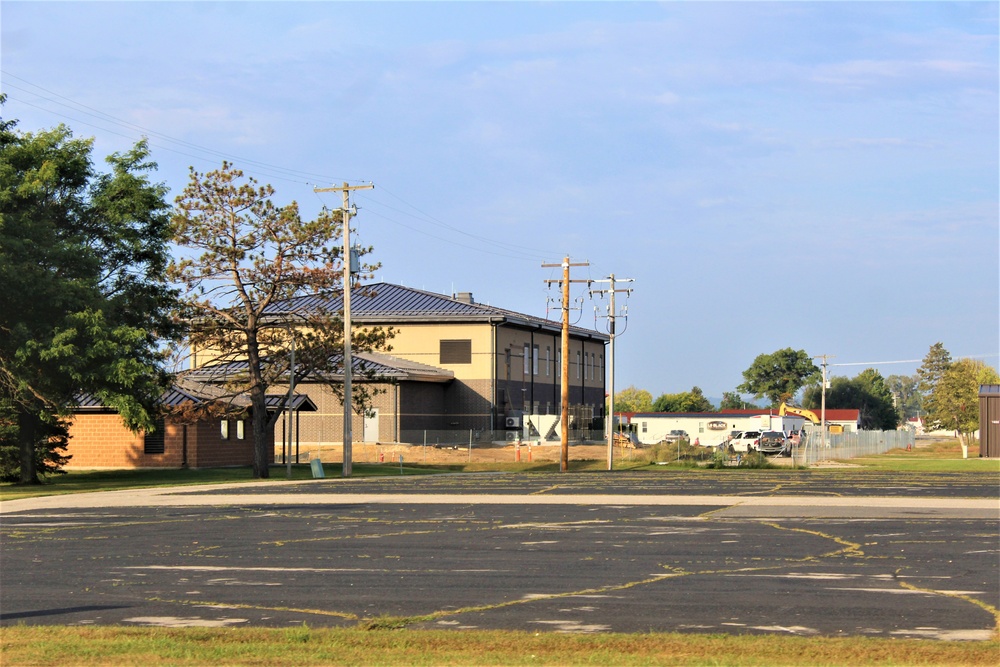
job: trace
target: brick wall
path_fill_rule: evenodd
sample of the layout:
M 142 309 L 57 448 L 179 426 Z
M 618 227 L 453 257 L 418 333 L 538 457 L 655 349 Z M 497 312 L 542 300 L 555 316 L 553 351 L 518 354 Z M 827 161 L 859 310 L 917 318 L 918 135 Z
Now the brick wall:
M 186 434 L 186 463 L 191 468 L 252 465 L 253 460 L 252 431 L 250 421 L 246 420 L 244 440 L 237 439 L 235 421 L 230 422 L 229 439 L 223 441 L 219 420 L 208 420 L 186 425 L 166 421 L 163 454 L 144 454 L 144 435 L 131 433 L 124 425 L 119 415 L 114 413 L 79 413 L 73 416 L 67 453 L 72 456 L 65 468 L 179 468 L 185 464 L 185 430 Z M 269 436 L 266 449 L 269 453 L 269 462 L 273 462 L 273 445 Z

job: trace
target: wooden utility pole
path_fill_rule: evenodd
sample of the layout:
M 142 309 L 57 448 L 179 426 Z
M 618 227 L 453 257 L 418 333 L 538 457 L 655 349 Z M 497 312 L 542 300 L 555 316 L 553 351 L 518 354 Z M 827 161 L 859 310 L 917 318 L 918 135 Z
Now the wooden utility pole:
M 326 192 L 341 191 L 343 195 L 342 219 L 343 231 L 343 248 L 342 257 L 343 267 L 344 345 L 343 364 L 344 386 L 343 419 L 344 423 L 343 434 L 343 454 L 342 477 L 350 477 L 352 473 L 352 449 L 353 437 L 352 422 L 353 418 L 352 401 L 352 338 L 350 300 L 351 276 L 358 268 L 353 266 L 350 242 L 350 220 L 357 212 L 356 207 L 351 207 L 349 199 L 351 190 L 373 189 L 374 185 L 370 183 L 361 185 L 351 186 L 344 182 L 340 188 L 314 188 L 314 192 Z
M 615 296 L 616 292 L 623 292 L 627 295 L 631 292 L 631 288 L 625 289 L 616 289 L 616 280 L 615 275 L 611 274 L 608 279 L 592 281 L 596 283 L 609 283 L 609 288 L 590 291 L 590 295 L 608 293 L 610 298 L 608 314 L 610 339 L 609 344 L 609 406 L 607 418 L 608 429 L 607 434 L 607 470 L 611 471 L 613 467 L 614 421 L 614 416 L 615 368 L 614 370 L 616 328 L 615 324 L 616 312 Z M 619 280 L 618 282 L 633 282 L 633 278 Z
M 543 268 L 561 267 L 563 271 L 563 276 L 561 280 L 546 280 L 546 284 L 560 283 L 562 287 L 562 314 L 561 347 L 561 446 L 560 471 L 565 472 L 569 470 L 568 459 L 568 433 L 569 427 L 568 418 L 569 396 L 569 324 L 570 286 L 571 282 L 585 283 L 590 281 L 582 280 L 570 281 L 570 266 L 589 266 L 589 262 L 579 263 L 570 263 L 570 259 L 567 255 L 561 264 L 541 264 Z

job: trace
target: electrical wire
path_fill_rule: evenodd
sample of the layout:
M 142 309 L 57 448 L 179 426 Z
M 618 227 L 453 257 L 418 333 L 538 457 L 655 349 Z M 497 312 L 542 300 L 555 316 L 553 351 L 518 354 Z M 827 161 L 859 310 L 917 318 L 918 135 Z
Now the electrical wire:
M 876 362 L 862 362 L 832 363 L 826 365 L 830 366 L 877 366 L 895 364 L 921 363 L 924 359 L 912 359 L 910 360 L 878 361 Z M 955 358 L 965 358 L 969 359 L 984 358 L 990 358 L 1000 356 L 997 354 L 987 354 L 985 355 L 960 355 Z
M 75 116 L 17 97 L 7 96 L 10 100 L 100 131 L 135 141 L 137 133 L 148 140 L 151 147 L 200 161 L 213 162 L 222 159 L 238 164 L 246 173 L 264 176 L 268 178 L 305 185 L 316 186 L 310 179 L 332 182 L 351 182 L 357 179 L 334 178 L 328 175 L 288 168 L 230 153 L 180 139 L 117 117 L 33 83 L 6 70 L 0 70 L 5 78 L 4 87 L 18 90 L 51 104 L 70 110 Z M 370 213 L 409 230 L 448 244 L 474 251 L 521 261 L 544 261 L 547 256 L 525 249 L 523 245 L 493 239 L 470 232 L 438 219 L 379 184 L 379 189 L 400 202 L 419 215 L 395 207 L 369 194 L 358 197 L 363 200 L 405 216 L 443 228 L 490 247 L 484 248 L 459 242 L 454 239 L 433 234 L 424 229 L 403 223 L 399 220 L 369 209 Z M 32 88 L 11 83 L 6 79 L 14 79 Z M 79 115 L 87 116 L 98 122 L 82 119 Z M 507 249 L 500 253 L 493 248 Z M 319 201 L 325 205 L 325 200 L 320 196 Z

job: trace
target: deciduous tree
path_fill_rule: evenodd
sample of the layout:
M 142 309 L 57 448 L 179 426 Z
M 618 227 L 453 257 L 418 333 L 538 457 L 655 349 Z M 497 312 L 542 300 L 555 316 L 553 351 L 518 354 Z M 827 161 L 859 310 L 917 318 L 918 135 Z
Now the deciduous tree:
M 1000 379 L 995 369 L 978 360 L 968 359 L 960 359 L 949 364 L 936 383 L 933 395 L 933 412 L 928 416 L 943 428 L 956 432 L 963 451 L 963 458 L 968 458 L 968 448 L 974 438 L 974 433 L 980 428 L 979 401 L 978 396 L 980 384 L 997 384 Z
M 894 430 L 900 421 L 894 405 L 892 395 L 885 383 L 884 379 L 876 369 L 869 368 L 853 378 L 835 377 L 830 380 L 830 388 L 826 390 L 826 407 L 830 409 L 857 409 L 859 413 L 859 428 L 867 430 Z M 822 387 L 814 386 L 806 389 L 803 399 L 803 406 L 815 411 L 820 408 Z
M 753 363 L 743 374 L 745 382 L 736 388 L 738 392 L 751 394 L 758 399 L 767 397 L 773 407 L 777 407 L 781 402 L 790 400 L 802 387 L 820 378 L 820 370 L 815 365 L 808 354 L 803 350 L 795 351 L 788 347 L 770 354 L 762 354 L 755 358 Z
M 630 386 L 615 394 L 615 412 L 627 412 L 631 413 L 652 411 L 653 407 L 653 401 L 651 393 L 646 390 L 637 388 L 633 385 Z
M 745 400 L 739 392 L 734 391 L 730 392 L 724 392 L 722 400 L 720 404 L 720 410 L 754 409 L 758 407 L 754 404 Z
M 896 402 L 896 409 L 899 414 L 901 423 L 905 423 L 909 419 L 920 415 L 923 410 L 923 396 L 918 387 L 919 381 L 916 375 L 911 376 L 897 375 L 891 375 L 884 381 L 894 397 Z
M 704 396 L 700 387 L 694 386 L 691 391 L 672 394 L 663 394 L 653 403 L 653 410 L 657 412 L 677 412 L 682 413 L 713 412 L 715 409 L 711 402 Z
M 129 151 L 107 157 L 110 173 L 97 173 L 91 161 L 92 141 L 75 138 L 66 126 L 35 133 L 19 132 L 14 121 L 0 121 L 0 380 L 0 405 L 5 410 L 8 438 L 16 436 L 19 453 L 17 476 L 22 483 L 38 483 L 38 472 L 53 472 L 64 460 L 57 450 L 66 437 L 61 417 L 69 412 L 79 391 L 93 394 L 105 405 L 117 409 L 130 429 L 153 429 L 155 404 L 167 381 L 160 344 L 176 333 L 170 317 L 175 295 L 164 280 L 169 220 L 165 186 L 150 182 L 147 173 L 155 169 L 144 141 Z

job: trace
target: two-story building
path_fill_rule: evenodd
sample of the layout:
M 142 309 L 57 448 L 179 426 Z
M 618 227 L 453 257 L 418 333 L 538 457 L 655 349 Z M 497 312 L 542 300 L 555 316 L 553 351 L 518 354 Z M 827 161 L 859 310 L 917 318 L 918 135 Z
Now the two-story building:
M 426 431 L 455 431 L 488 433 L 521 432 L 526 439 L 559 440 L 561 322 L 478 303 L 469 292 L 449 296 L 387 283 L 377 283 L 351 289 L 351 316 L 353 329 L 380 326 L 394 329 L 390 352 L 358 355 L 353 366 L 374 370 L 375 380 L 364 380 L 360 373 L 353 375 L 353 384 L 368 382 L 377 393 L 366 415 L 353 415 L 352 430 L 365 442 L 420 442 Z M 605 348 L 609 335 L 578 327 L 569 328 L 569 409 L 571 434 L 582 438 L 592 430 L 600 440 L 605 408 Z M 330 387 L 315 383 L 298 384 L 295 391 L 308 394 L 318 407 L 317 413 L 302 416 L 299 438 L 306 448 L 312 443 L 340 443 L 343 432 L 343 411 L 341 401 Z M 316 308 L 336 314 L 344 310 L 341 291 L 317 296 L 301 297 L 270 307 L 268 316 L 295 322 L 298 315 Z M 194 367 L 212 364 L 209 351 L 194 354 Z

